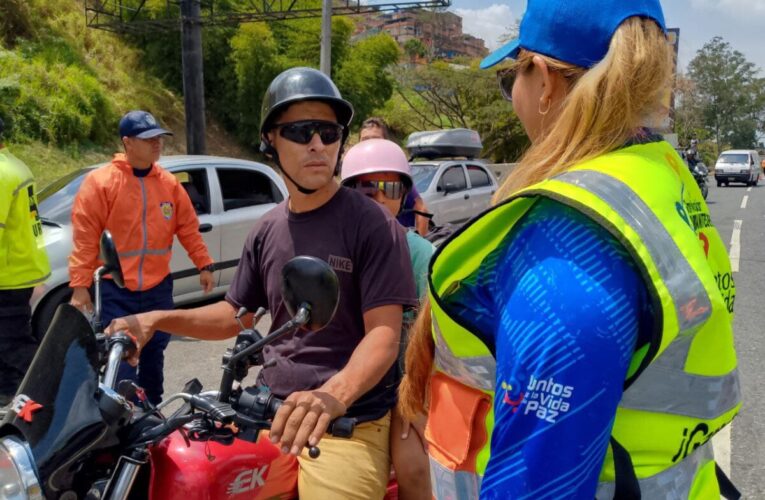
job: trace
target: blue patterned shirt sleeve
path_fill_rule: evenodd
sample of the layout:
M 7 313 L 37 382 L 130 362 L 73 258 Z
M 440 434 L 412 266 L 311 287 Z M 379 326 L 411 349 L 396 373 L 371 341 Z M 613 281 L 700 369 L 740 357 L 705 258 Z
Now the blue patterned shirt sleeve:
M 497 373 L 494 428 L 491 445 L 491 457 L 482 484 L 481 499 L 593 499 L 615 415 L 636 342 L 641 346 L 650 336 L 650 310 L 646 286 L 627 251 L 611 234 L 579 212 L 551 200 L 540 200 L 513 229 L 496 251 L 487 257 L 475 275 L 463 282 L 459 290 L 446 299 L 448 307 L 472 325 L 496 353 Z

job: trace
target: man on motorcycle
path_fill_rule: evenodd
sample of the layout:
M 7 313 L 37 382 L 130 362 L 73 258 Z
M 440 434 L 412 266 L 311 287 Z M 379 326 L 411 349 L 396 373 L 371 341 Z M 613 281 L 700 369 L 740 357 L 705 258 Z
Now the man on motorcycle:
M 240 331 L 234 316 L 241 306 L 253 311 L 262 305 L 270 310 L 274 330 L 290 319 L 280 295 L 281 267 L 294 255 L 311 255 L 327 261 L 336 271 L 340 285 L 340 303 L 333 321 L 318 334 L 302 330 L 265 348 L 266 365 L 257 379 L 286 400 L 273 421 L 270 439 L 285 451 L 298 456 L 301 468 L 298 483 L 300 498 L 382 498 L 390 469 L 389 446 L 390 409 L 395 405 L 397 382 L 394 364 L 399 350 L 403 308 L 418 305 L 404 229 L 375 202 L 354 190 L 339 187 L 334 177 L 354 111 L 327 76 L 311 68 L 292 68 L 275 77 L 265 94 L 261 115 L 261 150 L 281 168 L 290 196 L 258 221 L 247 239 L 232 287 L 222 302 L 194 309 L 152 312 L 115 320 L 106 331 L 130 330 L 140 349 L 157 329 L 207 340 L 217 340 L 234 336 Z M 321 457 L 314 461 L 301 451 L 307 445 L 317 445 L 332 419 L 345 415 L 358 419 L 352 440 L 324 437 Z
M 695 139 L 691 139 L 689 148 L 685 152 L 685 158 L 689 166 L 692 170 L 695 165 L 699 162 L 697 145 L 698 141 Z

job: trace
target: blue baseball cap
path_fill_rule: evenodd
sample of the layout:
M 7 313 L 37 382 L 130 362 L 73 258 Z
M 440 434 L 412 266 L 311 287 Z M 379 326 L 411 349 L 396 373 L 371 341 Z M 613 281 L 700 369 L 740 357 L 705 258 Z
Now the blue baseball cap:
M 173 135 L 172 132 L 160 127 L 155 117 L 146 111 L 139 110 L 135 110 L 127 113 L 122 117 L 119 123 L 119 129 L 120 137 L 135 137 L 141 139 L 147 139 L 162 135 Z
M 590 68 L 603 59 L 608 52 L 612 36 L 618 27 L 628 18 L 637 16 L 652 19 L 666 32 L 665 20 L 659 0 L 528 0 L 527 8 L 520 25 L 519 38 L 508 43 L 483 59 L 479 67 L 487 69 L 508 58 L 515 59 L 521 48 L 584 68 Z

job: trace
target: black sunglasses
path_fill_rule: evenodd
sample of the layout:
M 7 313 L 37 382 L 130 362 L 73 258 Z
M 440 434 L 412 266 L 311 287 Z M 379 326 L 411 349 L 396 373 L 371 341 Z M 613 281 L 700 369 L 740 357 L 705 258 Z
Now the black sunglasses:
M 290 141 L 304 145 L 309 143 L 315 134 L 319 135 L 321 142 L 325 145 L 333 144 L 341 139 L 345 128 L 343 125 L 334 122 L 317 120 L 306 120 L 302 121 L 291 122 L 274 125 L 279 129 L 280 136 Z
M 514 66 L 498 70 L 496 74 L 501 93 L 505 100 L 512 102 L 512 92 L 515 80 L 519 69 L 517 64 L 512 65 Z

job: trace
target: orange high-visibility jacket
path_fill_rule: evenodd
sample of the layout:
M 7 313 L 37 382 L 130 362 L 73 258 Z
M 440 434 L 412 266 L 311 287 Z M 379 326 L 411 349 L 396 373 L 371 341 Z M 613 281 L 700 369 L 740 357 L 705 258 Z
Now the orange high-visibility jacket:
M 112 234 L 120 259 L 126 287 L 133 291 L 143 291 L 156 286 L 169 274 L 173 236 L 177 234 L 179 240 L 198 269 L 213 263 L 199 231 L 199 222 L 192 204 L 185 190 L 173 175 L 155 163 L 147 177 L 136 177 L 124 154 L 116 154 L 110 164 L 89 173 L 84 180 L 76 196 L 72 210 L 73 250 L 69 260 L 70 287 L 87 287 L 91 285 L 94 270 L 99 266 L 99 239 L 103 230 L 108 229 Z

